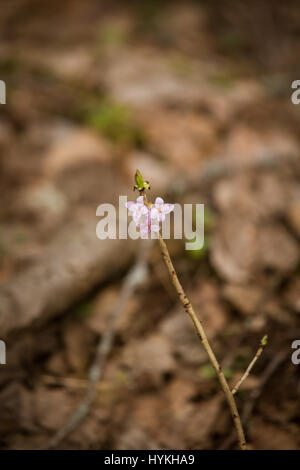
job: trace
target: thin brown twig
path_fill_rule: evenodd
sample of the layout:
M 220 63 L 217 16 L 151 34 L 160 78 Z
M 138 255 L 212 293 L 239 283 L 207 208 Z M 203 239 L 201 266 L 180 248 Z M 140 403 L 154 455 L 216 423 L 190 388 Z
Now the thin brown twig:
M 265 335 L 262 339 L 260 343 L 260 345 L 255 355 L 249 364 L 246 370 L 242 376 L 233 388 L 232 390 L 232 394 L 235 395 L 241 385 L 246 379 L 249 375 L 252 369 L 256 362 L 259 358 L 263 351 L 267 343 L 267 335 Z
M 209 357 L 211 363 L 216 373 L 230 409 L 237 434 L 240 448 L 242 450 L 246 450 L 246 444 L 245 437 L 239 414 L 234 397 L 232 393 L 219 363 L 211 347 L 201 322 L 198 318 L 194 310 L 190 301 L 186 295 L 184 290 L 178 278 L 169 254 L 167 246 L 159 232 L 159 242 L 163 258 L 171 277 L 172 281 L 180 300 L 191 319 L 195 327 L 197 333 Z
M 244 426 L 248 423 L 257 402 L 262 393 L 264 388 L 268 382 L 289 354 L 286 350 L 282 350 L 278 352 L 278 353 L 268 365 L 261 377 L 259 387 L 258 387 L 252 391 L 247 402 L 246 401 L 245 407 L 243 411 L 243 415 L 242 419 Z
M 260 382 L 258 387 L 251 392 L 243 410 L 242 415 L 242 422 L 243 426 L 247 429 L 250 420 L 256 405 L 259 398 L 262 394 L 264 388 L 269 381 L 272 377 L 278 368 L 286 358 L 288 354 L 287 354 L 286 350 L 282 350 L 277 353 L 273 359 L 268 365 L 262 374 L 260 378 Z M 234 441 L 234 433 L 230 434 L 222 445 L 222 449 L 226 449 L 230 448 Z
M 83 379 L 81 378 L 66 376 L 59 376 L 46 374 L 42 374 L 40 377 L 44 384 L 48 386 L 57 386 L 72 389 L 85 390 L 89 387 L 89 383 L 90 383 L 88 378 Z M 104 391 L 109 390 L 114 386 L 110 383 L 102 381 L 96 385 L 97 391 L 101 392 Z
M 99 381 L 102 378 L 105 365 L 113 344 L 115 336 L 115 331 L 116 321 L 125 309 L 136 288 L 144 282 L 147 276 L 147 263 L 149 251 L 152 245 L 151 241 L 147 242 L 143 241 L 135 263 L 126 276 L 123 282 L 119 298 L 117 302 L 113 307 L 110 314 L 108 327 L 104 335 L 99 341 L 94 359 L 89 371 L 88 377 L 89 383 L 87 391 L 81 402 L 71 415 L 65 424 L 52 438 L 43 449 L 52 449 L 58 446 L 70 433 L 74 431 L 83 419 L 87 416 L 96 397 Z

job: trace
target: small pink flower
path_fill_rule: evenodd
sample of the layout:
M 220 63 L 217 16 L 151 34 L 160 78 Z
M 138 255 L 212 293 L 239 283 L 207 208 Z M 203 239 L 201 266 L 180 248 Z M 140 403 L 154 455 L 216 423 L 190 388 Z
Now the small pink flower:
M 148 238 L 151 232 L 158 232 L 160 228 L 159 222 L 163 222 L 165 220 L 165 216 L 174 210 L 174 205 L 172 204 L 164 203 L 163 198 L 157 197 L 154 204 L 149 207 L 145 204 L 143 196 L 139 196 L 135 202 L 126 202 L 125 205 L 132 214 L 131 214 L 136 225 L 140 230 L 142 238 Z
M 139 196 L 136 201 L 135 203 L 130 201 L 125 203 L 125 205 L 132 214 L 134 222 L 138 224 L 142 216 L 147 214 L 149 210 L 145 204 L 144 205 L 144 201 L 143 196 Z
M 156 224 L 152 222 L 151 215 L 151 209 L 149 209 L 146 205 L 147 209 L 147 214 L 141 218 L 141 222 L 137 225 L 140 229 L 140 231 L 142 238 L 148 238 L 152 231 L 153 232 L 157 232 L 161 229 L 160 228 L 159 224 Z
M 151 218 L 154 219 L 158 219 L 159 223 L 161 220 L 162 222 L 165 220 L 165 216 L 174 210 L 174 205 L 172 204 L 166 203 L 165 204 L 163 199 L 159 197 L 157 197 L 154 204 L 151 208 Z
M 140 224 L 139 225 L 140 231 L 142 238 L 148 238 L 152 231 L 153 232 L 157 232 L 160 230 L 160 226 L 152 223 L 151 219 L 150 222 L 145 221 L 147 222 Z

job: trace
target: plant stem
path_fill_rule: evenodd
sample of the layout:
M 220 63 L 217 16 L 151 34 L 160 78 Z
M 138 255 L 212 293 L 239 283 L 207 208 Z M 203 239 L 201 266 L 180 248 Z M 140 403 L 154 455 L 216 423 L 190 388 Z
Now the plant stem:
M 262 353 L 267 343 L 265 339 L 265 342 L 264 343 L 264 337 L 261 342 L 259 347 L 254 357 L 248 366 L 246 370 L 240 379 L 233 388 L 232 390 L 232 394 L 235 395 L 241 385 L 244 381 L 249 375 L 250 372 L 258 359 Z
M 242 450 L 246 450 L 246 444 L 245 437 L 239 414 L 233 394 L 230 389 L 221 367 L 211 347 L 204 329 L 194 310 L 190 301 L 187 297 L 183 288 L 178 278 L 169 254 L 167 246 L 159 232 L 159 242 L 163 258 L 170 274 L 174 286 L 180 299 L 180 300 L 191 319 L 198 335 L 209 357 L 211 363 L 216 373 L 230 409 L 237 434 L 240 448 Z

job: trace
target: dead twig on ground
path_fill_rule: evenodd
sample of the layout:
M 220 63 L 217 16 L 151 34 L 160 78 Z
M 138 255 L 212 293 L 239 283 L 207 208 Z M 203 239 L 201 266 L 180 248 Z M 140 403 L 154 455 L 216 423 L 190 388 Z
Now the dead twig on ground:
M 258 360 L 264 349 L 267 344 L 267 335 L 265 335 L 262 339 L 260 343 L 260 345 L 255 355 L 244 373 L 240 379 L 233 388 L 232 391 L 233 396 L 238 390 L 241 385 L 246 379 L 249 375 L 251 371 L 257 360 Z

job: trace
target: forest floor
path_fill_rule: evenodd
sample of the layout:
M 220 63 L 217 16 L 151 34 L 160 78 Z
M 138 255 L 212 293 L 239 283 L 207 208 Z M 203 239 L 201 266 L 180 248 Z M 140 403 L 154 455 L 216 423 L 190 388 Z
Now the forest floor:
M 273 3 L 281 22 L 280 32 L 259 1 L 249 19 L 246 7 L 240 4 L 233 18 L 201 2 L 166 2 L 163 7 L 155 2 L 130 2 L 126 9 L 117 3 L 104 7 L 103 3 L 74 1 L 42 3 L 25 0 L 1 6 L 0 30 L 2 35 L 0 73 L 7 86 L 7 104 L 0 109 L 0 180 L 1 184 L 0 231 L 0 291 L 41 263 L 44 252 L 65 230 L 91 219 L 97 227 L 96 207 L 103 202 L 116 202 L 120 193 L 133 199 L 133 174 L 138 167 L 151 182 L 153 198 L 162 195 L 170 202 L 205 203 L 205 247 L 192 253 L 184 249 L 184 239 L 167 242 L 178 274 L 204 324 L 231 385 L 236 382 L 255 353 L 263 334 L 268 334 L 269 344 L 237 396 L 237 403 L 245 422 L 250 449 L 300 449 L 300 367 L 291 363 L 292 341 L 300 338 L 300 208 L 299 109 L 291 103 L 290 94 L 300 52 L 295 12 Z M 237 448 L 230 414 L 206 356 L 173 290 L 158 249 L 154 244 L 149 263 L 149 276 L 129 300 L 115 327 L 115 340 L 88 416 L 56 447 L 62 449 L 204 449 Z M 123 279 L 134 260 L 124 256 L 113 260 L 117 268 L 89 286 L 81 297 L 49 318 L 45 316 L 7 334 L 7 364 L 0 366 L 0 448 L 11 449 L 45 448 L 80 402 L 88 387 L 88 372 L 99 338 L 104 337 L 109 327 L 109 313 L 120 294 Z M 38 284 L 29 297 L 42 298 Z M 121 250 L 127 251 L 126 239 Z

